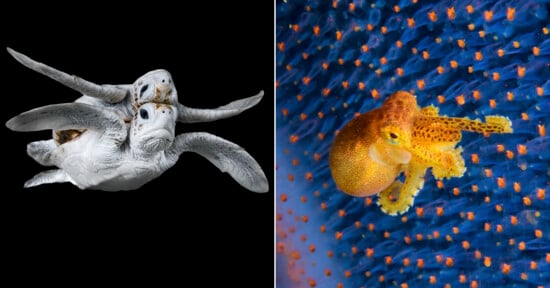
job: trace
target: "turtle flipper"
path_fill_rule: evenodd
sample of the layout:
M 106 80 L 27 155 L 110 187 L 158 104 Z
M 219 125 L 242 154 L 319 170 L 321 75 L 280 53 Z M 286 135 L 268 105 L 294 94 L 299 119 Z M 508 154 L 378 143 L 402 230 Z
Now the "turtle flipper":
M 52 166 L 56 164 L 51 160 L 52 155 L 51 152 L 58 148 L 53 139 L 49 140 L 37 141 L 29 143 L 27 146 L 27 154 L 37 162 L 44 166 Z
M 124 118 L 118 110 L 103 108 L 81 103 L 64 103 L 45 106 L 37 108 L 24 112 L 19 115 L 12 118 L 6 122 L 6 126 L 11 130 L 23 132 L 45 130 L 51 129 L 55 130 L 88 129 L 100 131 L 107 137 L 112 139 L 117 144 L 121 144 L 126 140 L 127 134 L 127 128 L 124 122 Z
M 24 183 L 24 188 L 28 188 L 40 185 L 45 184 L 55 183 L 72 182 L 70 178 L 63 170 L 59 169 L 55 169 L 53 170 L 49 170 L 41 172 L 37 174 L 32 178 Z
M 181 104 L 178 105 L 178 122 L 188 123 L 208 122 L 231 117 L 237 115 L 246 110 L 254 106 L 260 102 L 265 92 L 261 91 L 257 95 L 242 99 L 231 102 L 228 104 L 212 109 L 200 109 L 187 107 Z
M 181 134 L 177 136 L 173 145 L 168 153 L 175 157 L 171 158 L 177 160 L 177 156 L 184 152 L 194 152 L 206 158 L 223 172 L 227 172 L 232 176 L 234 180 L 247 189 L 259 193 L 267 192 L 269 189 L 268 181 L 262 169 L 252 156 L 241 147 L 224 139 L 208 133 L 202 132 L 190 133 Z
M 116 103 L 122 101 L 130 92 L 128 85 L 122 85 L 118 86 L 114 85 L 99 85 L 88 81 L 76 76 L 68 74 L 39 62 L 33 60 L 27 56 L 16 51 L 8 47 L 7 51 L 19 62 L 30 69 L 49 77 L 60 83 L 73 89 L 85 95 L 105 100 L 111 103 Z

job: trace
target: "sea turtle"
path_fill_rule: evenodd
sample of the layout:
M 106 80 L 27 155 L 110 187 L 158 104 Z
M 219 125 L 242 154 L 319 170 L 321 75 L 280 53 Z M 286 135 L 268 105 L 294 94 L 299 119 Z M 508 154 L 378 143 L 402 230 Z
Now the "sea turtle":
M 170 73 L 166 70 L 160 69 L 151 71 L 138 78 L 133 84 L 113 85 L 99 85 L 83 79 L 77 76 L 71 75 L 34 60 L 8 47 L 7 51 L 21 64 L 83 94 L 76 102 L 117 109 L 123 112 L 126 120 L 132 119 L 139 107 L 145 103 L 153 102 L 174 105 L 177 111 L 177 121 L 186 123 L 209 122 L 234 116 L 256 105 L 262 99 L 264 92 L 260 91 L 257 95 L 234 101 L 214 109 L 201 109 L 188 107 L 179 103 L 176 89 Z
M 47 166 L 56 166 L 60 168 L 39 173 L 25 183 L 25 188 L 49 183 L 69 182 L 83 189 L 90 189 L 110 191 L 131 190 L 136 189 L 155 178 L 174 165 L 182 152 L 194 152 L 206 158 L 223 172 L 227 172 L 242 186 L 254 192 L 268 192 L 268 182 L 260 166 L 243 148 L 222 138 L 204 132 L 184 133 L 175 137 L 176 109 L 171 105 L 156 103 L 145 103 L 140 106 L 128 129 L 124 113 L 115 108 L 101 107 L 84 103 L 64 103 L 40 107 L 23 113 L 9 120 L 5 126 L 15 131 L 62 130 L 79 130 L 83 131 L 78 137 L 57 145 L 54 139 L 32 142 L 27 146 L 27 154 L 41 164 Z

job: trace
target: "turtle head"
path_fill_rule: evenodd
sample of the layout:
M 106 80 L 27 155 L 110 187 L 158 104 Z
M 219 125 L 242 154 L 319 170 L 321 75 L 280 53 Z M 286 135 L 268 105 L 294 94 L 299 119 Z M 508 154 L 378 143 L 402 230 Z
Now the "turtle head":
M 170 105 L 155 103 L 145 103 L 139 107 L 139 109 L 134 117 L 130 130 L 130 145 L 133 151 L 149 153 L 153 153 L 165 150 L 171 146 L 175 137 L 175 126 L 177 115 L 176 107 Z
M 177 92 L 171 76 L 169 72 L 163 69 L 159 69 L 147 73 L 136 80 L 133 85 L 133 103 L 136 108 L 146 103 L 150 102 L 177 105 L 178 101 Z

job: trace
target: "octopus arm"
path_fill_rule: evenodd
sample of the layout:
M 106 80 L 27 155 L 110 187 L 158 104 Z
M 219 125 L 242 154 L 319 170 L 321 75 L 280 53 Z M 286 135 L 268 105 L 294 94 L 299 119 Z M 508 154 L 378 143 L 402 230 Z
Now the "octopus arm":
M 439 116 L 440 117 L 424 116 L 417 117 L 414 125 L 440 127 L 482 133 L 512 133 L 511 121 L 506 117 L 494 115 L 485 116 L 485 122 L 481 122 L 480 120 L 473 120 L 466 118 L 459 118 Z
M 427 168 L 418 161 L 413 158 L 405 173 L 406 179 L 404 184 L 400 181 L 396 181 L 391 185 L 379 194 L 377 203 L 383 212 L 393 216 L 405 213 L 414 203 L 414 198 L 423 187 L 424 183 L 424 178 Z

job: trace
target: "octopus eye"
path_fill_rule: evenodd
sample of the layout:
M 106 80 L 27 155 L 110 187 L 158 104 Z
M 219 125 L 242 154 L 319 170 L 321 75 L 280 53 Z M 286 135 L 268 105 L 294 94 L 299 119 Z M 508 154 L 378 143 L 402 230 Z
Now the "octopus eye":
M 398 135 L 392 132 L 390 132 L 390 138 L 395 139 L 399 138 L 398 137 Z

